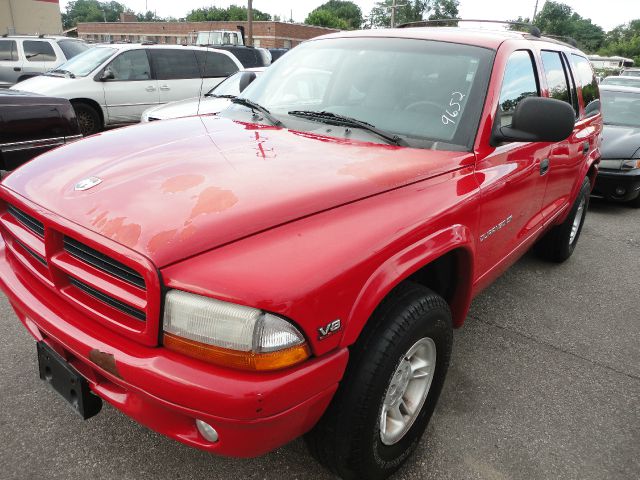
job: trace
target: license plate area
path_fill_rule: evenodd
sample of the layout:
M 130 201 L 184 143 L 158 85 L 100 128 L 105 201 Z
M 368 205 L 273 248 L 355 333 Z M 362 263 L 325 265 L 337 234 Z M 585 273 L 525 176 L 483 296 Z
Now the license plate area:
M 40 378 L 45 381 L 72 406 L 73 409 L 85 420 L 99 413 L 102 407 L 102 400 L 91 392 L 87 380 L 83 377 L 66 361 L 56 352 L 43 342 L 37 342 L 37 352 Z

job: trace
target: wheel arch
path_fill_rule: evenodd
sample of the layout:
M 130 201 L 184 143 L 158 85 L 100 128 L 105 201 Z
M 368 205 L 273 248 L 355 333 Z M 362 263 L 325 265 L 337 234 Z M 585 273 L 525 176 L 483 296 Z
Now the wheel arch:
M 83 103 L 88 105 L 95 109 L 98 114 L 103 128 L 105 127 L 106 121 L 105 113 L 103 109 L 98 102 L 92 99 L 88 98 L 74 98 L 69 100 L 73 107 L 77 104 Z
M 463 323 L 468 311 L 472 298 L 474 245 L 470 230 L 464 225 L 455 225 L 432 235 L 402 250 L 382 264 L 371 276 L 360 292 L 351 310 L 341 343 L 344 347 L 355 343 L 370 317 L 383 300 L 402 282 L 411 281 L 426 286 L 442 296 L 447 301 L 452 313 L 454 327 L 460 327 Z

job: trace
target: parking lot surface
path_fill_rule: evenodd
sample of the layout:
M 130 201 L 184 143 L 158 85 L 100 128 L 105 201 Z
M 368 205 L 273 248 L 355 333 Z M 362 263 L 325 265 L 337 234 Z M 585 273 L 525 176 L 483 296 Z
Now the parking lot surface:
M 544 263 L 529 254 L 475 300 L 465 326 L 456 332 L 452 365 L 435 415 L 415 455 L 394 479 L 640 479 L 640 211 L 621 205 L 593 201 L 577 250 L 569 261 L 560 266 Z M 106 404 L 101 414 L 83 423 L 57 395 L 38 379 L 35 344 L 2 297 L 0 303 L 0 478 L 5 479 L 235 479 L 331 479 L 310 457 L 301 439 L 263 457 L 249 460 L 222 459 L 181 445 L 145 429 Z

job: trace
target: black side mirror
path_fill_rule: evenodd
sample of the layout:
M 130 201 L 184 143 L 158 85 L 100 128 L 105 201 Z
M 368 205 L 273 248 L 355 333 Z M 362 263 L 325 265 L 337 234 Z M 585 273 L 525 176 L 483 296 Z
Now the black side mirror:
M 563 101 L 555 99 L 540 97 L 527 97 L 519 102 L 512 117 L 512 125 L 508 127 L 501 127 L 497 117 L 490 144 L 495 146 L 503 142 L 513 141 L 518 142 L 558 142 L 564 140 L 570 136 L 575 126 L 575 113 L 571 105 Z
M 239 92 L 241 93 L 254 81 L 256 77 L 256 73 L 254 72 L 253 72 L 246 71 L 241 74 L 241 77 L 239 83 Z
M 115 79 L 115 76 L 112 70 L 108 68 L 106 68 L 100 77 L 100 81 L 104 81 L 113 80 Z

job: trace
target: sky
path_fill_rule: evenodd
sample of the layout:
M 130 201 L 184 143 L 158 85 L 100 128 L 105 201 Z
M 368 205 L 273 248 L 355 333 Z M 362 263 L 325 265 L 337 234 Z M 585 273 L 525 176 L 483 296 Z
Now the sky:
M 640 0 L 558 0 L 569 5 L 582 17 L 589 18 L 605 30 L 609 30 L 632 19 L 640 18 Z M 497 19 L 502 20 L 515 19 L 519 16 L 532 17 L 536 0 L 460 0 L 460 17 L 470 19 Z M 117 0 L 136 12 L 144 12 L 146 6 L 160 16 L 184 17 L 192 9 L 211 6 L 226 7 L 232 4 L 246 4 L 245 0 Z M 294 21 L 302 22 L 313 9 L 326 2 L 326 0 L 253 0 L 253 7 L 262 11 L 288 19 L 292 13 Z M 360 6 L 364 15 L 368 15 L 376 0 L 353 0 Z M 70 0 L 60 0 L 63 11 Z M 539 0 L 538 10 L 542 8 L 545 0 Z M 398 0 L 399 5 L 411 0 Z

